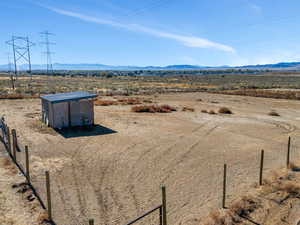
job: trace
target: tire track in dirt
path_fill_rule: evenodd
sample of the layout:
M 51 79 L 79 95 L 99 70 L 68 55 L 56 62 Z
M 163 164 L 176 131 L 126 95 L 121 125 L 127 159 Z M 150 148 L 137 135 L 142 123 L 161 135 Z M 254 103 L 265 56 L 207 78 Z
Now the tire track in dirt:
M 298 127 L 287 122 L 282 121 L 270 120 L 265 119 L 261 118 L 249 117 L 242 117 L 251 120 L 258 121 L 256 122 L 261 122 L 267 124 L 272 125 L 279 128 L 283 130 L 283 132 L 289 134 L 294 132 L 298 130 Z
M 122 203 L 119 200 L 119 196 L 118 196 L 116 191 L 114 185 L 113 185 L 109 187 L 109 192 L 112 199 L 115 205 L 118 209 L 119 213 L 120 212 L 122 211 L 124 207 Z M 113 171 L 117 171 L 117 168 L 118 158 L 116 157 L 115 156 L 113 162 L 110 163 L 110 170 Z M 114 178 L 113 176 L 108 176 L 107 179 L 107 183 L 112 185 Z
M 285 122 L 273 121 L 266 120 L 254 119 L 255 120 L 262 123 L 274 126 L 282 130 L 284 134 L 288 134 L 290 135 L 298 130 L 298 128 L 297 127 Z M 259 135 L 259 136 L 252 134 L 245 134 L 247 137 L 259 140 L 261 140 L 267 143 L 276 143 L 280 145 L 284 145 L 286 143 L 276 140 L 278 139 L 271 139 L 266 136 Z M 227 130 L 229 133 L 241 135 L 241 133 L 233 130 Z M 293 143 L 294 147 L 300 147 L 295 143 Z M 254 118 L 250 118 L 248 119 L 252 119 Z
M 68 192 L 61 187 L 65 187 L 65 181 L 66 181 L 64 177 L 62 177 L 62 173 L 60 172 L 56 174 L 57 180 L 56 184 L 57 188 L 62 204 L 61 204 L 64 209 L 64 211 L 67 215 L 69 219 L 68 221 L 72 221 L 72 224 L 84 224 L 88 219 L 86 215 L 86 210 L 87 204 L 86 200 L 84 196 L 85 190 L 79 187 L 85 187 L 85 185 L 81 185 L 81 183 L 85 183 L 84 178 L 83 174 L 85 169 L 83 164 L 78 159 L 78 153 L 82 152 L 82 147 L 77 147 L 74 152 L 71 153 L 62 151 L 61 153 L 67 158 L 71 159 L 70 171 L 72 178 L 72 182 L 76 183 L 72 187 L 76 194 L 72 195 L 72 199 L 68 196 Z M 78 211 L 73 207 L 72 202 L 76 201 L 76 207 L 79 209 L 80 215 L 73 214 Z M 81 144 L 77 146 L 83 146 Z M 76 220 L 72 219 L 76 217 Z
M 168 178 L 174 174 L 175 170 L 179 165 L 179 164 L 183 163 L 194 150 L 199 144 L 202 140 L 202 139 L 199 140 L 195 141 L 194 143 L 190 145 L 187 149 L 182 155 L 178 157 L 178 160 L 174 160 L 176 161 L 170 164 L 169 164 L 167 168 L 168 172 L 165 173 L 167 174 L 162 180 L 163 184 Z M 215 125 L 202 135 L 202 137 L 205 137 L 211 134 L 215 129 L 219 127 L 219 125 Z M 194 135 L 196 135 L 194 131 L 193 134 Z M 199 130 L 198 128 L 197 131 Z
M 162 155 L 161 155 L 154 159 L 154 160 L 158 160 L 162 158 L 164 156 L 168 155 L 174 148 L 176 146 L 180 144 L 184 138 L 191 136 L 197 132 L 202 128 L 208 125 L 209 123 L 210 122 L 205 122 L 207 123 L 202 124 L 196 128 L 194 129 L 190 132 L 182 134 L 179 136 L 177 141 L 162 152 Z
M 81 182 L 83 183 L 84 176 L 82 176 L 81 172 L 78 172 L 82 170 L 80 170 L 76 171 L 76 168 L 80 168 L 85 169 L 82 167 L 76 167 L 73 163 L 71 164 L 72 170 L 71 174 L 72 172 L 74 182 L 75 184 L 76 198 L 78 201 L 78 205 L 80 212 L 80 214 L 84 217 L 85 217 L 86 222 L 88 219 L 86 213 L 87 203 L 83 193 L 85 191 L 80 188 L 85 186 L 84 185 L 80 185 Z M 79 180 L 78 178 L 79 176 Z
M 109 224 L 109 217 L 107 211 L 108 213 L 108 206 L 106 203 L 105 196 L 102 191 L 102 188 L 104 183 L 104 179 L 109 167 L 105 166 L 106 167 L 101 167 L 101 171 L 100 175 L 99 184 L 97 185 L 93 184 L 90 179 L 89 176 L 87 179 L 93 190 L 94 191 L 98 206 L 100 208 L 101 212 L 101 218 L 104 222 L 104 224 Z M 96 186 L 98 187 L 95 187 Z
M 78 220 L 75 215 L 71 212 L 75 212 L 75 209 L 71 203 L 71 199 L 65 194 L 65 186 L 64 186 L 62 181 L 63 179 L 56 177 L 56 179 L 60 182 L 56 182 L 56 188 L 60 198 L 62 204 L 59 205 L 64 209 L 60 210 L 63 211 L 65 216 L 67 216 L 67 220 L 68 222 L 71 221 L 73 225 L 74 224 L 77 224 Z
M 135 193 L 135 187 L 133 183 L 133 182 L 135 178 L 135 171 L 134 169 L 137 165 L 137 163 L 142 161 L 142 159 L 154 149 L 158 146 L 156 146 L 154 147 L 148 148 L 147 150 L 140 154 L 140 155 L 136 161 L 136 162 L 131 164 L 131 167 L 128 182 L 129 182 L 128 187 L 128 191 L 132 199 L 133 203 L 136 213 L 140 212 L 139 211 L 139 202 L 137 197 Z M 139 176 L 139 174 L 136 175 Z
M 132 199 L 132 203 L 136 212 L 140 211 L 139 210 L 138 204 L 138 200 L 135 194 L 133 182 L 132 181 L 134 180 L 133 173 L 135 165 L 135 163 L 132 163 L 131 166 L 129 177 L 126 182 L 128 184 L 125 188 L 124 192 L 128 193 L 131 199 Z M 119 199 L 118 196 L 113 188 L 110 188 L 110 193 L 115 203 L 118 207 L 118 209 L 119 211 L 124 209 L 124 207 L 122 204 L 118 203 Z M 128 151 L 132 150 L 134 151 L 136 146 L 141 145 L 142 145 L 146 142 L 144 141 L 140 141 L 142 142 L 137 142 L 132 144 L 123 151 L 121 151 L 125 154 L 129 154 L 130 152 Z M 116 165 L 122 156 L 123 155 L 118 155 L 118 159 L 117 157 L 113 157 L 115 158 L 112 169 L 114 172 L 117 167 Z M 139 161 L 143 154 L 142 155 L 138 157 L 137 161 Z M 128 200 L 127 203 L 128 206 L 130 204 Z
M 206 122 L 206 123 L 200 125 L 195 128 L 189 132 L 184 134 L 181 134 L 176 142 L 170 146 L 152 161 L 160 160 L 163 158 L 162 154 L 165 155 L 169 154 L 174 148 L 184 142 L 183 141 L 183 140 L 192 136 L 198 136 L 199 131 L 201 132 L 201 136 L 200 134 L 199 137 L 205 137 L 211 134 L 219 125 L 214 125 L 210 128 L 203 134 L 203 130 L 201 130 L 210 124 L 210 122 Z M 167 177 L 166 177 L 162 179 L 162 183 L 164 183 L 167 179 L 169 177 L 175 172 L 175 169 L 178 165 L 178 163 L 182 163 L 201 141 L 201 139 L 193 143 L 184 154 L 178 157 L 179 159 L 169 165 L 168 166 L 166 170 Z M 131 171 L 135 171 L 133 169 L 133 168 L 138 166 L 139 163 L 141 163 L 143 158 L 144 158 L 149 154 L 155 149 L 159 147 L 160 147 L 160 145 L 156 145 L 156 146 L 149 148 L 143 152 L 136 162 L 136 163 L 133 164 Z M 140 171 L 136 176 L 140 176 L 143 172 L 144 171 Z M 131 172 L 131 176 L 134 177 L 135 173 Z M 152 195 L 151 199 L 157 194 L 153 192 L 153 197 Z M 138 212 L 138 204 L 136 208 Z M 134 188 L 133 184 L 132 187 Z

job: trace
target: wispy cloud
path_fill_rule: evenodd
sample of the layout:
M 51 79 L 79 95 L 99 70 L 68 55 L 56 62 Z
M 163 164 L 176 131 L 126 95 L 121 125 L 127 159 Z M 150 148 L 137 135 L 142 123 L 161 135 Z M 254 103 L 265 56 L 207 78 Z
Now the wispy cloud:
M 122 23 L 114 21 L 91 16 L 67 10 L 51 7 L 45 6 L 41 6 L 48 9 L 56 13 L 67 16 L 72 17 L 88 22 L 97 23 L 97 24 L 106 25 L 129 30 L 136 32 L 140 32 L 157 37 L 171 39 L 177 41 L 181 43 L 185 46 L 193 48 L 211 48 L 216 49 L 227 52 L 233 53 L 236 51 L 233 47 L 215 42 L 202 38 L 194 36 L 180 35 L 143 26 L 138 24 L 130 24 Z
M 250 9 L 251 10 L 254 12 L 258 14 L 262 14 L 263 10 L 261 6 L 258 5 L 252 1 L 248 0 L 245 1 L 248 6 Z

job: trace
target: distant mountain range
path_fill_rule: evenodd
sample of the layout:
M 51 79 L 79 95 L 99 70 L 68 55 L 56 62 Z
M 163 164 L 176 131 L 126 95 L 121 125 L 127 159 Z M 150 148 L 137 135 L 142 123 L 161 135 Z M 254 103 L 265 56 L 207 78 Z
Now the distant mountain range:
M 223 69 L 261 69 L 284 70 L 300 70 L 300 62 L 282 62 L 275 64 L 253 65 L 239 66 L 233 67 L 235 66 L 222 66 L 212 67 L 208 66 L 186 65 L 171 65 L 162 67 L 158 66 L 147 66 L 143 67 L 137 66 L 115 66 L 100 64 L 61 64 L 57 63 L 53 64 L 53 69 L 56 70 L 204 70 L 208 70 L 216 69 L 214 70 Z M 41 65 L 36 64 L 32 65 L 32 70 L 46 70 L 46 65 Z M 0 70 L 5 71 L 9 68 L 7 64 L 5 65 L 0 65 Z M 27 70 L 28 65 L 24 64 L 19 66 L 19 70 Z

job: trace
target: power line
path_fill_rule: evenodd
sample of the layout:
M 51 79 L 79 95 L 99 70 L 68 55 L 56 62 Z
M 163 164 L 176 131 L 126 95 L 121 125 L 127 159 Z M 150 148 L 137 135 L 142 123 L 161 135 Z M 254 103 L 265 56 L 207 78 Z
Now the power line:
M 50 49 L 50 45 L 55 45 L 55 43 L 49 41 L 49 36 L 54 35 L 54 34 L 47 32 L 49 31 L 45 31 L 40 33 L 44 38 L 44 42 L 40 42 L 40 44 L 45 45 L 46 50 L 47 51 L 43 52 L 46 56 L 47 73 L 48 76 L 51 72 L 53 75 L 53 70 L 52 59 L 51 55 L 55 52 L 51 52 Z

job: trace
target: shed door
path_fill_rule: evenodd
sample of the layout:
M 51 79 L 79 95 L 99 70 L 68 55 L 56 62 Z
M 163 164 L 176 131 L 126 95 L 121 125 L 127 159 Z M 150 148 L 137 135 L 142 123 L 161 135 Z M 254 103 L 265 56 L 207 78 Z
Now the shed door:
M 93 101 L 91 100 L 84 100 L 80 101 L 80 108 L 82 120 L 83 125 L 92 125 L 94 122 L 94 114 Z
M 82 118 L 80 110 L 80 102 L 78 101 L 71 101 L 70 104 L 70 110 L 71 122 L 71 126 L 81 126 L 82 124 Z
M 61 128 L 68 127 L 69 125 L 68 107 L 68 103 L 67 102 L 63 102 L 61 103 L 57 103 L 53 104 L 54 129 L 55 128 Z

